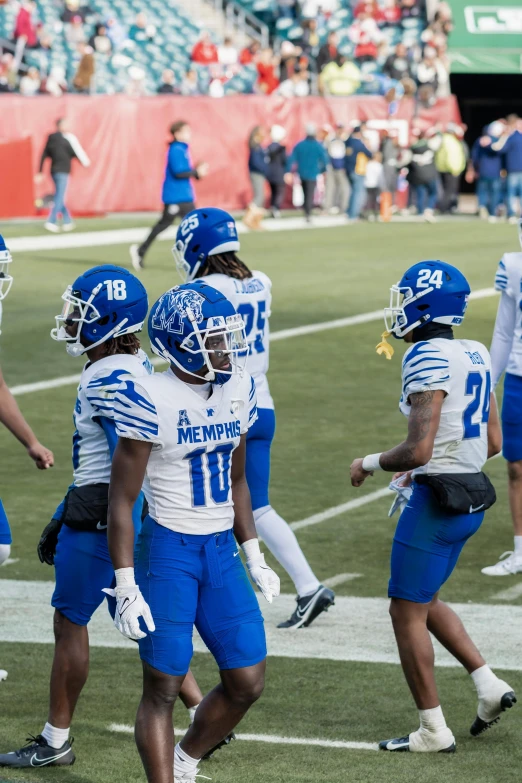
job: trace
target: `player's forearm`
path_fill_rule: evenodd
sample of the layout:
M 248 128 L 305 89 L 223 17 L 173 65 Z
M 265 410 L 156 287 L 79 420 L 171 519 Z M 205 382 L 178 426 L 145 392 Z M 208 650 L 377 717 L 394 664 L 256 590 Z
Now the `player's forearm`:
M 109 552 L 115 570 L 133 567 L 134 535 L 133 508 L 141 489 L 152 444 L 122 438 L 118 441 L 112 462 L 109 492 L 108 525 L 107 529 Z
M 38 440 L 29 425 L 24 418 L 13 396 L 2 378 L 0 381 L 0 422 L 28 449 L 37 444 Z
M 246 541 L 257 538 L 257 533 L 253 516 L 250 494 L 245 477 L 233 483 L 232 494 L 234 505 L 235 518 L 234 519 L 234 534 L 237 541 L 241 545 Z
M 424 448 L 419 448 L 419 445 L 406 440 L 392 449 L 381 454 L 379 459 L 379 463 L 382 470 L 393 472 L 406 472 L 425 465 L 429 460 L 430 456 Z
M 134 543 L 134 529 L 132 513 L 134 503 L 130 499 L 109 500 L 108 523 L 107 531 L 109 552 L 115 570 L 122 568 L 126 568 L 133 567 L 134 563 L 133 555 Z

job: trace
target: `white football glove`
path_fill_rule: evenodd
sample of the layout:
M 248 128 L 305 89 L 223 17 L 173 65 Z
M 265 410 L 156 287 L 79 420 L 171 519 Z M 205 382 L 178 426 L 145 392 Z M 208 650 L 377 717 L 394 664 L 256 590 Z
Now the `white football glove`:
M 145 637 L 147 634 L 140 629 L 139 622 L 139 618 L 142 617 L 149 631 L 152 632 L 156 629 L 149 606 L 144 599 L 138 586 L 136 585 L 125 585 L 114 588 L 104 588 L 102 591 L 111 596 L 116 598 L 117 603 L 114 621 L 114 625 L 122 635 L 135 641 Z
M 259 550 L 259 545 L 257 539 L 245 542 L 242 547 L 246 557 L 246 566 L 252 580 L 269 603 L 272 603 L 274 597 L 277 597 L 280 593 L 280 580 L 276 573 L 266 564 L 264 556 Z
M 412 485 L 403 486 L 402 482 L 405 478 L 402 476 L 397 479 L 390 482 L 389 489 L 395 491 L 396 495 L 392 503 L 387 517 L 392 517 L 397 510 L 402 513 L 410 500 L 413 489 Z

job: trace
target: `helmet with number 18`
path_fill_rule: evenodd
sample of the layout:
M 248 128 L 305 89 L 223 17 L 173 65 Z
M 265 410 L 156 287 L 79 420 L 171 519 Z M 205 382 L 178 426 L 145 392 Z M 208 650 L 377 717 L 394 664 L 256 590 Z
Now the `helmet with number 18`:
M 400 281 L 390 289 L 390 305 L 384 312 L 386 329 L 397 338 L 402 338 L 413 330 L 432 322 L 454 326 L 460 325 L 464 318 L 471 289 L 466 278 L 456 267 L 438 260 L 426 260 L 411 266 L 404 274 Z
M 102 265 L 93 268 L 80 275 L 65 291 L 62 297 L 64 304 L 61 314 L 56 316 L 56 328 L 51 331 L 51 337 L 58 341 L 65 341 L 67 352 L 73 356 L 79 356 L 101 344 L 116 337 L 141 331 L 147 314 L 148 306 L 147 292 L 141 282 L 126 269 L 112 265 Z

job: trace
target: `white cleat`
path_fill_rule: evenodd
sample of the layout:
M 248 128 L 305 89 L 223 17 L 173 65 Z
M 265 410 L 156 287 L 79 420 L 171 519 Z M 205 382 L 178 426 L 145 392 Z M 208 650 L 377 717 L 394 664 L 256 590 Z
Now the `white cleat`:
M 143 260 L 138 251 L 139 245 L 137 244 L 132 244 L 129 249 L 132 267 L 138 272 L 142 270 L 144 265 Z
M 76 227 L 76 224 L 73 222 L 69 222 L 71 223 L 67 223 L 63 224 L 62 229 L 65 232 L 69 232 L 73 231 Z
M 44 228 L 49 231 L 53 233 L 59 233 L 60 231 L 60 227 L 55 223 L 53 223 L 48 221 L 44 223 Z
M 379 749 L 382 750 L 396 752 L 414 752 L 453 753 L 456 749 L 456 744 L 455 739 L 450 729 L 446 728 L 438 732 L 430 732 L 420 728 L 416 731 L 405 737 L 379 742 Z
M 0 669 L 0 682 L 6 680 L 8 676 L 8 672 L 6 670 Z
M 423 214 L 424 219 L 426 222 L 433 223 L 437 222 L 437 220 L 432 209 L 426 209 Z
M 497 678 L 494 684 L 479 700 L 477 711 L 477 716 L 470 729 L 470 733 L 476 737 L 497 722 L 504 711 L 513 707 L 517 700 L 515 693 L 509 684 Z
M 175 773 L 174 778 L 174 783 L 196 783 L 196 779 L 205 780 L 211 780 L 211 778 L 200 774 L 198 768 L 189 772 L 183 773 Z
M 481 569 L 481 573 L 482 573 L 488 576 L 504 576 L 513 575 L 518 573 L 522 573 L 522 557 L 516 557 L 515 553 L 511 551 L 507 551 L 501 555 L 498 562 L 494 565 Z

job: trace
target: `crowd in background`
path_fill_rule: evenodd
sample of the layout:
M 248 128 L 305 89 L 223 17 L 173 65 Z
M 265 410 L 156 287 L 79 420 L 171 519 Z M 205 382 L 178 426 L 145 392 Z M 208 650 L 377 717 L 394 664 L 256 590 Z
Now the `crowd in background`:
M 464 140 L 465 126 L 453 122 L 430 127 L 414 122 L 408 144 L 400 144 L 398 131 L 393 127 L 379 132 L 358 120 L 348 129 L 342 125 L 317 127 L 311 123 L 306 126 L 304 138 L 290 150 L 285 143 L 286 131 L 281 125 L 273 125 L 269 132 L 259 125 L 250 133 L 248 166 L 252 187 L 252 201 L 244 221 L 252 228 L 258 228 L 267 203 L 273 217 L 277 217 L 284 203 L 303 208 L 307 220 L 311 220 L 314 205 L 324 213 L 345 213 L 350 223 L 363 218 L 379 220 L 385 203 L 391 210 L 417 214 L 430 223 L 436 220 L 435 213 L 450 214 L 457 211 L 461 180 L 464 175 L 468 183 L 476 182 L 479 217 L 494 222 L 504 216 L 511 222 L 516 222 L 522 200 L 522 121 L 514 114 L 487 126 L 470 150 Z
M 248 76 L 242 83 L 244 90 L 262 94 L 279 94 L 285 98 L 304 97 L 310 94 L 349 96 L 358 91 L 389 96 L 391 103 L 417 93 L 420 101 L 427 104 L 449 94 L 449 66 L 447 56 L 447 36 L 451 29 L 451 13 L 447 2 L 439 3 L 434 17 L 411 45 L 400 42 L 391 46 L 385 34 L 387 28 L 398 28 L 406 20 L 425 18 L 424 0 L 353 0 L 349 23 L 330 31 L 329 21 L 340 4 L 335 0 L 294 2 L 290 0 L 279 0 L 278 11 L 280 18 L 294 19 L 298 37 L 287 41 L 276 33 L 269 47 L 263 49 L 258 41 L 239 47 L 230 36 L 218 41 L 205 31 L 191 52 L 191 63 L 184 74 L 166 67 L 155 88 L 147 80 L 144 68 L 135 64 L 128 65 L 128 81 L 122 88 L 128 95 L 167 94 L 223 96 L 234 79 L 247 68 Z M 96 86 L 96 54 L 121 57 L 129 41 L 154 42 L 157 30 L 148 20 L 145 11 L 138 13 L 133 23 L 125 26 L 116 17 L 97 19 L 85 0 L 64 0 L 59 22 L 50 30 L 39 17 L 37 4 L 32 0 L 0 0 L 1 4 L 16 3 L 19 7 L 12 33 L 13 50 L 5 49 L 0 59 L 0 92 L 17 91 L 26 96 L 41 94 L 61 95 L 65 92 L 91 93 Z M 56 36 L 62 36 L 77 53 L 75 74 L 67 74 L 63 66 L 49 67 L 49 54 Z M 24 65 L 24 49 L 38 54 L 39 67 Z M 346 39 L 351 42 L 347 56 Z

